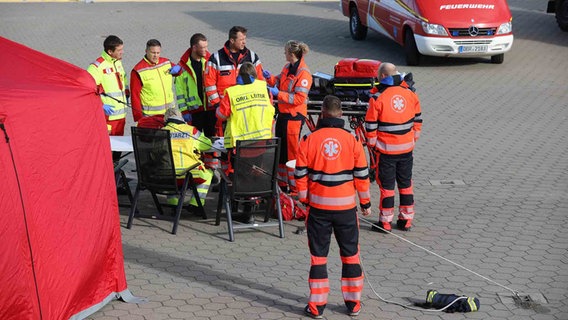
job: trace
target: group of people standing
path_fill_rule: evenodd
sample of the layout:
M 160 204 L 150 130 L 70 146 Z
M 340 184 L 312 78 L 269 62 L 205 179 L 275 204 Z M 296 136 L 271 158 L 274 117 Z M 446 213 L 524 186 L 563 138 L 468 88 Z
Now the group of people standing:
M 123 43 L 116 35 L 105 38 L 103 53 L 88 68 L 99 88 L 110 135 L 123 135 L 128 98 L 131 98 L 133 118 L 140 125 L 171 129 L 172 146 L 180 136 L 177 132 L 187 132 L 194 143 L 174 159 L 176 168 L 182 164 L 184 157 L 192 157 L 193 161 L 203 161 L 207 164 L 198 168 L 204 172 L 218 165 L 218 159 L 210 154 L 197 159 L 193 150 L 205 150 L 214 136 L 223 136 L 228 157 L 224 159 L 230 173 L 230 157 L 237 140 L 270 138 L 274 135 L 282 139 L 278 171 L 278 183 L 281 188 L 297 194 L 299 200 L 310 208 L 306 222 L 311 261 L 309 276 L 310 297 L 304 313 L 314 318 L 322 318 L 329 290 L 327 263 L 331 234 L 335 233 L 342 262 L 341 288 L 349 316 L 357 316 L 361 309 L 361 296 L 364 279 L 359 257 L 359 224 L 357 216 L 357 196 L 363 216 L 371 215 L 371 200 L 368 164 L 362 143 L 345 129 L 340 99 L 334 96 L 326 96 L 323 101 L 321 118 L 315 131 L 301 138 L 301 131 L 307 117 L 308 94 L 312 84 L 312 76 L 304 59 L 309 50 L 307 44 L 292 40 L 284 45 L 284 54 L 287 62 L 279 74 L 275 75 L 263 68 L 259 56 L 246 47 L 247 28 L 235 26 L 230 29 L 228 39 L 222 48 L 212 54 L 208 50 L 207 38 L 198 32 L 190 38 L 190 46 L 177 64 L 160 56 L 161 44 L 156 40 L 148 40 L 145 57 L 131 70 L 129 91 L 122 63 Z M 381 193 L 378 225 L 389 232 L 394 213 L 394 187 L 398 183 L 400 204 L 397 226 L 403 230 L 410 230 L 414 216 L 414 201 L 412 187 L 412 151 L 421 131 L 421 113 L 418 98 L 409 88 L 392 63 L 382 63 L 379 72 L 379 84 L 370 100 L 366 118 L 367 143 L 378 151 L 378 179 Z M 209 174 L 201 174 L 202 190 L 207 190 L 211 179 Z M 296 169 L 285 166 L 289 160 L 296 160 Z M 275 102 L 279 113 L 274 124 Z

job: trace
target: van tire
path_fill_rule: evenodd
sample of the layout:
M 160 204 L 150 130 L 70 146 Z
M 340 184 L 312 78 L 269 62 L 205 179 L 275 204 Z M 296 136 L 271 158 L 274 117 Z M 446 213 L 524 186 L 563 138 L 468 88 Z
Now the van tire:
M 413 33 L 410 29 L 405 32 L 404 50 L 405 50 L 406 61 L 407 65 L 411 66 L 415 66 L 419 65 L 421 55 L 417 48 Z
M 568 31 L 568 0 L 555 0 L 557 1 L 556 8 L 556 15 L 555 15 L 557 23 L 561 30 L 566 31 Z
M 502 64 L 504 61 L 504 53 L 492 56 L 491 57 L 491 63 L 496 64 Z
M 354 6 L 350 8 L 350 21 L 349 23 L 350 27 L 350 31 L 352 39 L 357 40 L 363 40 L 367 37 L 368 28 L 362 24 L 360 17 L 359 17 L 357 8 Z

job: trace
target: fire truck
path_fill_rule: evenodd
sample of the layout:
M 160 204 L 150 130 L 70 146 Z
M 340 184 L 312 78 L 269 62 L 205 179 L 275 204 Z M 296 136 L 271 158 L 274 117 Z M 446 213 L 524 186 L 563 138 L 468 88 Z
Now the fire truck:
M 510 50 L 513 44 L 512 17 L 506 0 L 341 0 L 340 5 L 342 13 L 349 18 L 349 22 L 351 37 L 355 40 L 365 40 L 369 28 L 382 34 L 403 46 L 405 53 L 407 65 L 418 65 L 422 55 L 448 57 L 469 57 L 490 56 L 492 63 L 499 64 L 504 63 L 504 54 Z

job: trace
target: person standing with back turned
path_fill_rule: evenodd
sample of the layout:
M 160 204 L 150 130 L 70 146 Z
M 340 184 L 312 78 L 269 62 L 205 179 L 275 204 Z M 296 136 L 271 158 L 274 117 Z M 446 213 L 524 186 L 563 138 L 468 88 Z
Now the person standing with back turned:
M 237 84 L 237 78 L 241 67 L 244 62 L 251 62 L 255 68 L 258 80 L 264 80 L 262 72 L 262 65 L 258 55 L 246 47 L 247 29 L 241 26 L 233 26 L 229 32 L 229 38 L 221 49 L 219 49 L 216 53 L 212 54 L 208 62 L 205 77 L 205 91 L 207 98 L 208 104 L 214 108 L 218 108 L 226 89 Z M 217 128 L 218 135 L 222 136 L 222 130 L 219 122 Z
M 320 319 L 327 304 L 329 285 L 327 270 L 327 257 L 329 250 L 331 234 L 334 233 L 339 247 L 342 264 L 341 288 L 349 316 L 357 316 L 361 309 L 361 297 L 364 281 L 359 255 L 359 227 L 356 206 L 357 192 L 363 215 L 371 214 L 369 171 L 362 143 L 357 138 L 344 128 L 345 123 L 342 118 L 341 102 L 339 98 L 329 95 L 324 98 L 322 108 L 322 117 L 315 131 L 301 138 L 295 171 L 299 200 L 310 208 L 306 222 L 308 241 L 311 258 L 311 266 L 308 279 L 310 291 L 309 303 L 303 311 L 310 317 Z
M 400 200 L 397 227 L 402 230 L 407 231 L 411 229 L 414 216 L 414 198 L 412 182 L 413 154 L 414 145 L 420 136 L 422 124 L 421 106 L 417 95 L 413 92 L 392 63 L 384 62 L 379 69 L 379 75 L 380 83 L 378 87 L 379 94 L 371 97 L 365 119 L 365 126 L 367 133 L 367 142 L 370 146 L 374 146 L 378 154 L 378 181 L 380 189 L 379 219 L 378 226 L 387 231 L 392 231 L 391 223 L 394 215 L 395 182 L 398 186 Z M 373 230 L 378 231 L 382 230 L 373 226 Z

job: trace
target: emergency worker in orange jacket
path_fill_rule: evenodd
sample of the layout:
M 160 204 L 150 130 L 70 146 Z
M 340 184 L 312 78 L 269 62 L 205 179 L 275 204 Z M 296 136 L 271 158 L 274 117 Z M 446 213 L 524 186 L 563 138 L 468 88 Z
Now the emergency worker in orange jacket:
M 329 95 L 324 98 L 322 108 L 322 116 L 315 131 L 301 138 L 295 171 L 299 199 L 309 207 L 309 213 L 306 222 L 308 241 L 311 258 L 311 266 L 309 276 L 310 295 L 308 304 L 304 310 L 306 314 L 314 318 L 320 318 L 326 306 L 329 292 L 329 283 L 327 271 L 327 257 L 329 250 L 331 234 L 334 233 L 339 247 L 342 266 L 341 287 L 345 304 L 349 315 L 354 316 L 359 314 L 361 307 L 361 300 L 364 278 L 360 264 L 358 240 L 359 230 L 356 208 L 357 192 L 362 213 L 366 216 L 371 213 L 369 171 L 362 143 L 344 127 L 340 98 Z
M 379 219 L 378 224 L 382 229 L 390 231 L 394 213 L 394 206 L 395 184 L 398 184 L 399 196 L 399 211 L 397 223 L 398 228 L 406 231 L 410 230 L 414 216 L 414 199 L 412 182 L 413 152 L 416 141 L 419 139 L 422 125 L 421 107 L 418 97 L 409 87 L 398 72 L 395 65 L 386 62 L 381 64 L 379 71 L 380 82 L 377 93 L 370 100 L 365 119 L 365 126 L 367 133 L 367 142 L 370 146 L 374 146 L 378 154 L 378 181 L 380 189 Z M 376 231 L 382 231 L 378 228 L 372 227 Z
M 251 62 L 255 67 L 258 80 L 264 80 L 262 73 L 262 65 L 259 56 L 254 52 L 246 47 L 247 28 L 240 26 L 233 26 L 229 32 L 229 39 L 225 42 L 224 46 L 215 53 L 210 56 L 205 73 L 205 92 L 207 99 L 207 103 L 214 109 L 218 107 L 224 95 L 226 89 L 237 84 L 237 79 L 241 65 L 245 62 Z M 222 136 L 223 132 L 219 121 L 217 124 L 217 135 Z
M 312 84 L 312 75 L 305 62 L 304 57 L 309 52 L 309 48 L 305 43 L 294 40 L 290 40 L 286 44 L 284 48 L 285 57 L 288 62 L 284 67 L 278 76 L 272 76 L 268 70 L 263 71 L 264 76 L 271 87 L 270 90 L 274 98 L 278 103 L 278 115 L 275 130 L 275 136 L 280 137 L 282 141 L 278 171 L 278 182 L 283 191 L 289 186 L 292 191 L 296 191 L 296 184 L 294 176 L 294 170 L 286 166 L 287 161 L 296 159 L 298 150 L 300 136 L 302 128 L 307 116 L 307 103 L 309 90 Z

